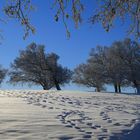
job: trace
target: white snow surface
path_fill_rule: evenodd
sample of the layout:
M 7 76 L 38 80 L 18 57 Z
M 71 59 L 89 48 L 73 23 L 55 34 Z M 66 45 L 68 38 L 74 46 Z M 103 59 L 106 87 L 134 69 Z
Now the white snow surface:
M 136 95 L 115 94 L 111 93 L 99 93 L 80 91 L 58 91 L 52 90 L 48 91 L 38 90 L 0 90 L 0 140 L 109 140 L 112 136 L 116 136 L 121 133 L 126 134 L 131 133 L 131 131 L 140 121 L 140 96 Z

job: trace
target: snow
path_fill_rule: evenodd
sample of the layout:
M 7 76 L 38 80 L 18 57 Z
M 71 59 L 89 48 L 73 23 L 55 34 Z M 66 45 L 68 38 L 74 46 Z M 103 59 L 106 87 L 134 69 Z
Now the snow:
M 132 131 L 134 135 L 135 126 L 140 122 L 140 96 L 136 95 L 113 94 L 109 93 L 96 93 L 81 91 L 57 91 L 53 90 L 49 91 L 35 90 L 1 90 L 0 93 L 0 139 L 5 140 L 55 140 L 70 140 L 96 140 L 100 139 L 105 140 L 117 138 L 116 139 L 122 138 L 122 133 L 129 137 Z

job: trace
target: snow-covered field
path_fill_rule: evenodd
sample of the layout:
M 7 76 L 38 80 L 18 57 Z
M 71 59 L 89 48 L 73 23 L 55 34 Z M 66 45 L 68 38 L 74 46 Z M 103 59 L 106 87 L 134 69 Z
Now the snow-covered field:
M 0 93 L 0 140 L 107 140 L 111 139 L 115 140 L 120 139 L 124 140 L 124 135 L 128 136 L 131 131 L 136 125 L 140 120 L 140 96 L 134 95 L 115 94 L 107 93 L 98 93 L 75 91 L 58 91 L 20 90 L 1 90 Z

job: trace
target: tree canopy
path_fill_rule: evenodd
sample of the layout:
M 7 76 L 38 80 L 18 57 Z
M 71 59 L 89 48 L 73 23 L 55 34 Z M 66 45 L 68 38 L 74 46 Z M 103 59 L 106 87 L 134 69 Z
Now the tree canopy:
M 106 31 L 109 31 L 113 26 L 116 20 L 121 19 L 122 23 L 126 22 L 126 24 L 129 20 L 130 25 L 128 28 L 128 33 L 132 33 L 135 37 L 140 38 L 140 1 L 138 0 L 105 0 L 107 1 L 96 0 L 97 4 L 96 5 L 96 9 L 93 9 L 93 13 L 90 13 L 89 18 L 90 19 L 88 19 L 90 23 L 94 24 L 97 22 L 101 23 L 103 27 Z M 83 1 L 79 0 L 71 0 L 73 1 L 67 0 L 52 0 L 50 3 L 51 6 L 56 9 L 56 13 L 54 13 L 54 17 L 55 21 L 58 21 L 61 17 L 63 22 L 66 29 L 67 35 L 70 36 L 70 32 L 67 26 L 67 20 L 69 19 L 75 22 L 76 27 L 81 23 L 83 18 L 82 13 L 86 7 L 86 6 Z M 28 15 L 31 10 L 33 10 L 33 4 L 31 0 L 8 0 L 5 6 L 4 7 L 4 11 L 7 16 L 18 20 L 25 28 L 25 33 L 24 38 L 26 38 L 30 32 L 34 33 L 35 31 L 35 27 L 33 27 L 32 23 Z
M 26 50 L 24 50 L 20 51 L 20 55 L 14 61 L 11 66 L 12 69 L 11 70 L 9 73 L 10 77 L 10 82 L 14 84 L 15 83 L 29 83 L 39 85 L 41 85 L 45 90 L 54 87 L 56 87 L 57 90 L 61 90 L 60 85 L 64 85 L 65 83 L 69 83 L 70 79 L 71 79 L 72 73 L 70 70 L 65 67 L 63 67 L 59 64 L 58 63 L 59 56 L 58 55 L 54 53 L 46 54 L 43 45 L 38 45 L 34 43 L 33 43 L 28 46 L 27 46 Z
M 85 63 L 87 64 L 80 64 L 76 69 L 75 67 L 73 78 L 73 82 L 77 84 L 86 86 L 87 87 L 92 87 L 94 88 L 95 86 L 96 90 L 96 91 L 100 92 L 103 89 L 104 81 L 102 74 L 101 68 L 100 67 L 96 67 L 98 66 L 94 63 L 92 66 L 90 63 Z
M 126 39 L 122 41 L 115 41 L 110 47 L 102 46 L 98 46 L 95 48 L 91 50 L 89 57 L 86 63 L 80 65 L 74 70 L 75 74 L 74 72 L 73 82 L 87 86 L 91 87 L 95 87 L 99 91 L 101 90 L 104 84 L 111 84 L 114 86 L 115 92 L 121 92 L 121 87 L 124 86 L 132 86 L 136 88 L 137 89 L 137 93 L 140 94 L 140 48 L 138 43 L 129 39 Z

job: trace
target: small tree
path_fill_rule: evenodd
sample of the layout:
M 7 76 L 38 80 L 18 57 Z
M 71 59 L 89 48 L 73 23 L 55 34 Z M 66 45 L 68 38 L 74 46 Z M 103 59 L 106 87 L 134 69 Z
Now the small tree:
M 10 73 L 9 72 L 10 78 L 10 82 L 13 83 L 19 83 L 17 82 L 24 83 L 30 83 L 40 85 L 42 86 L 44 90 L 50 89 L 51 88 L 55 86 L 58 89 L 56 90 L 60 90 L 60 85 L 64 85 L 64 84 L 69 82 L 71 78 L 72 74 L 72 73 L 69 69 L 65 68 L 58 64 L 58 59 L 59 57 L 55 54 L 54 53 L 48 54 L 45 53 L 44 46 L 40 45 L 35 45 L 37 44 L 33 43 L 32 44 L 28 46 L 26 50 L 20 51 L 20 55 L 14 61 L 14 62 L 11 67 L 12 69 Z

